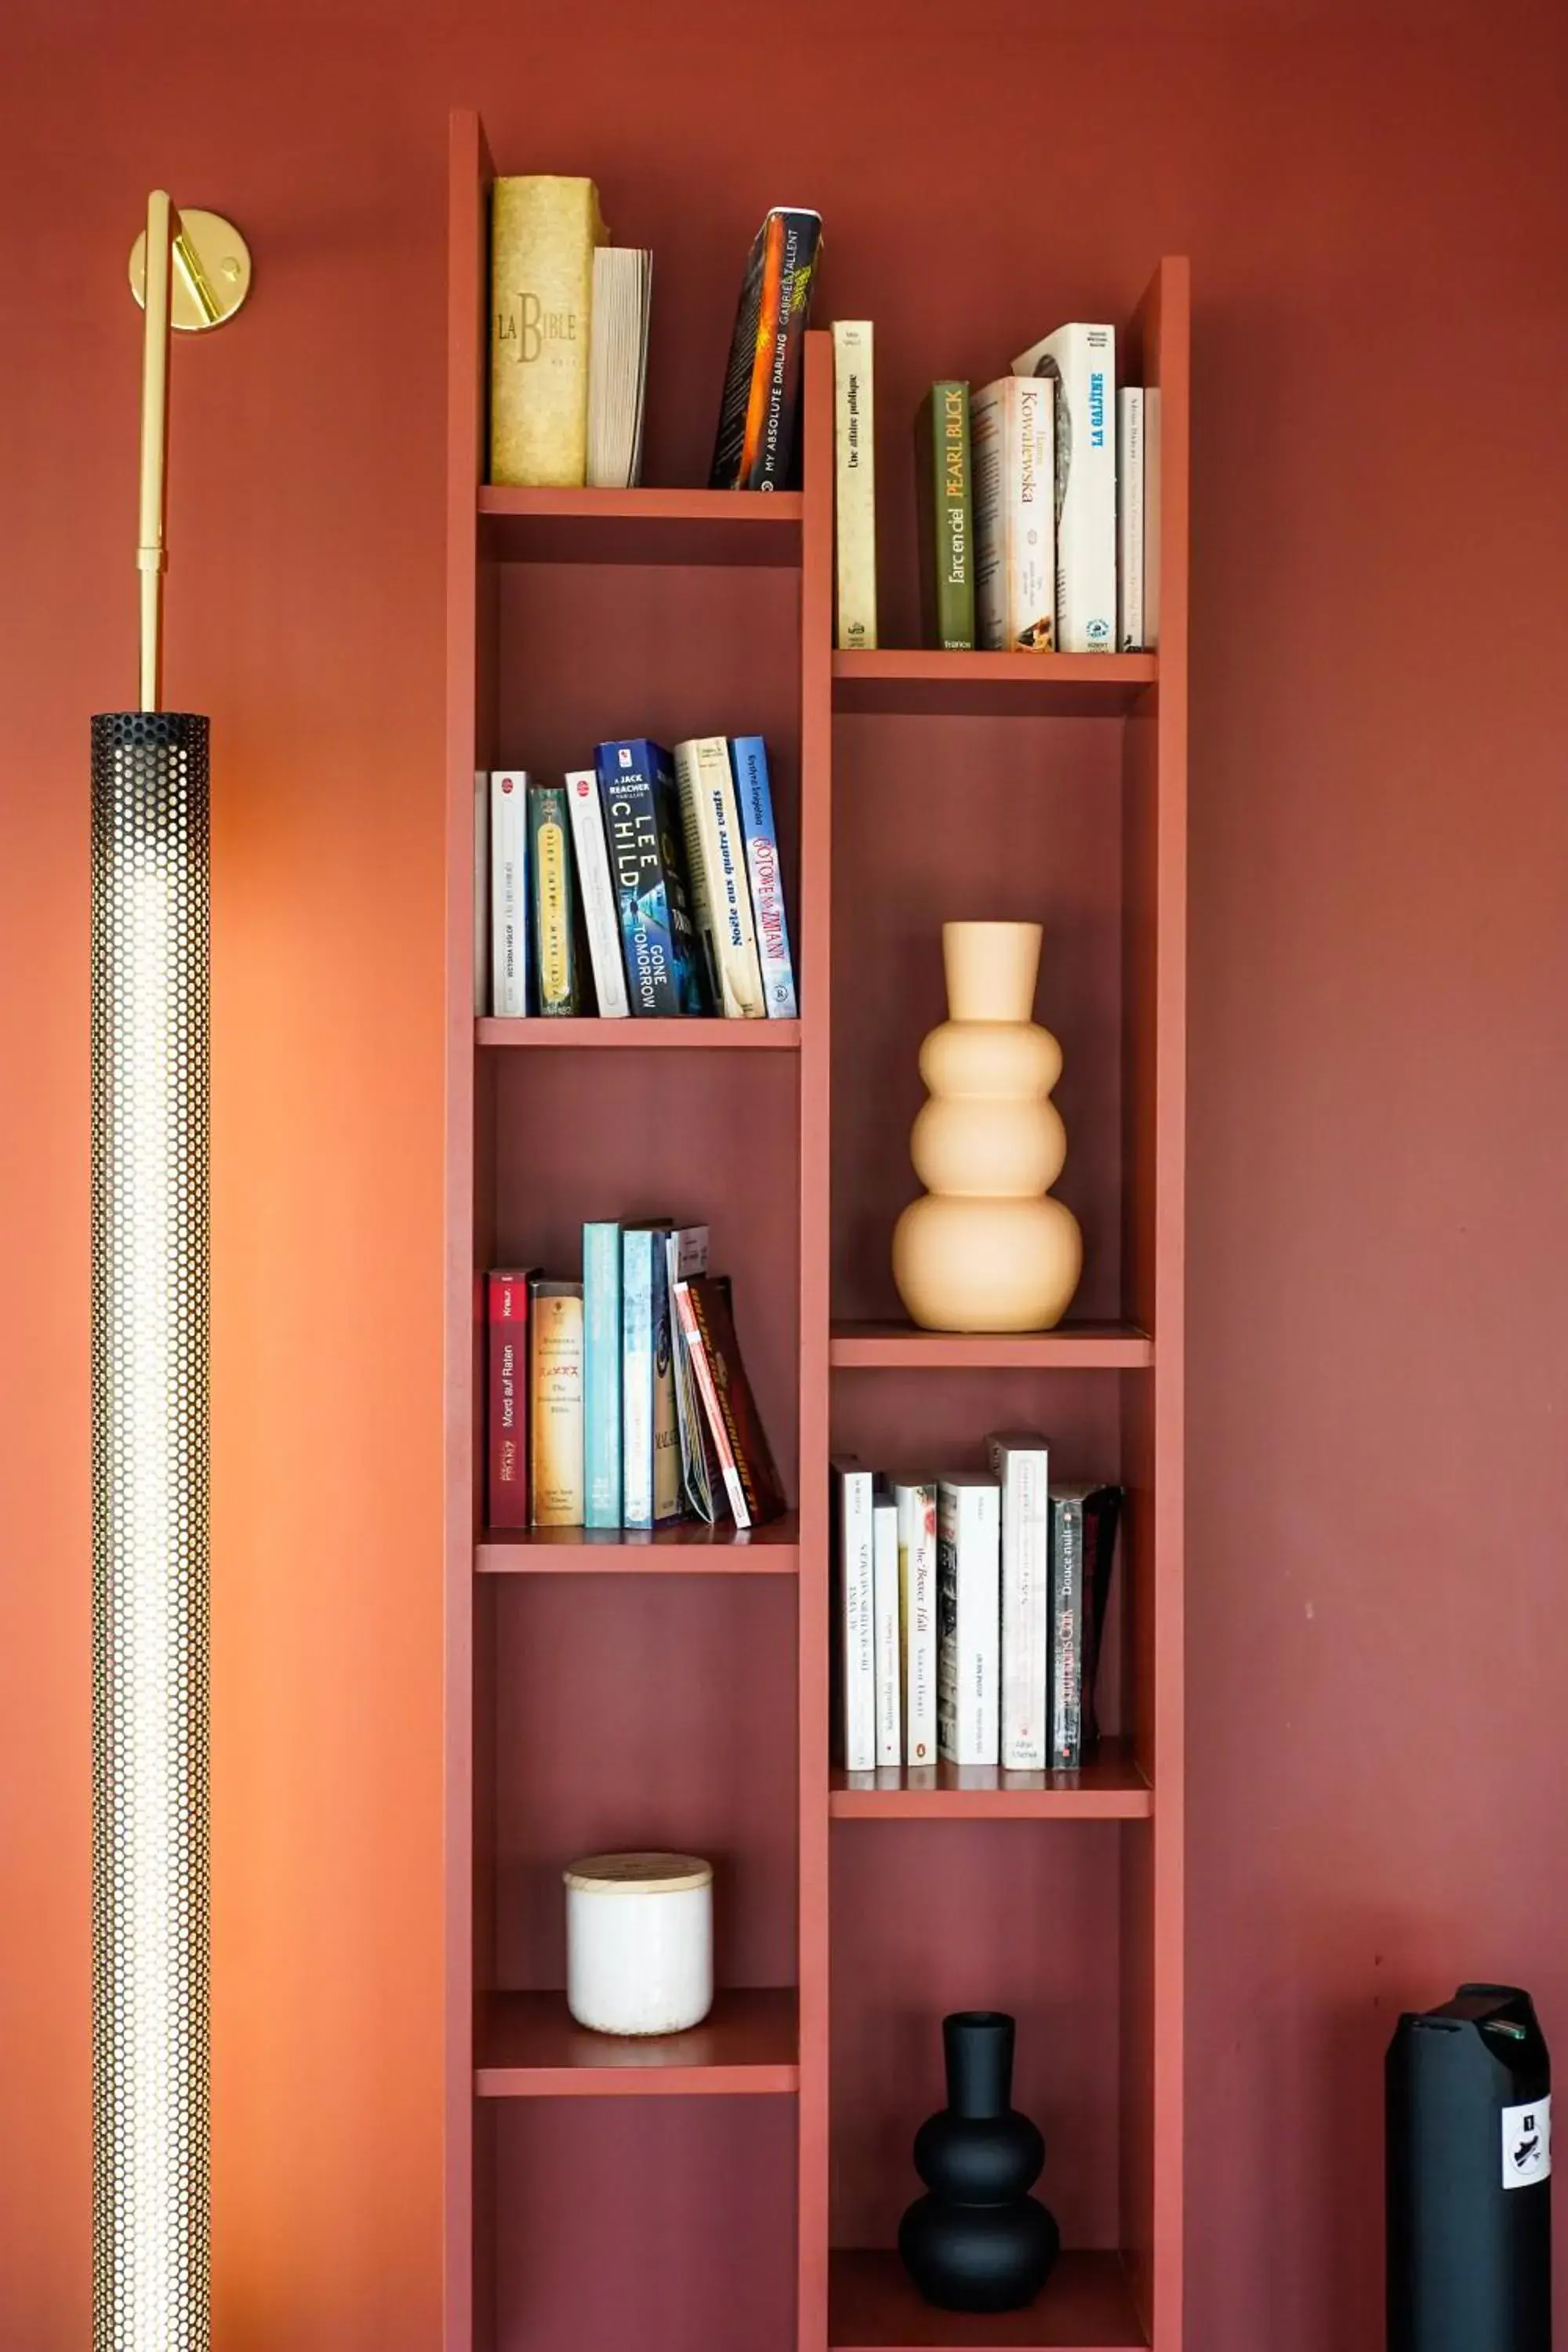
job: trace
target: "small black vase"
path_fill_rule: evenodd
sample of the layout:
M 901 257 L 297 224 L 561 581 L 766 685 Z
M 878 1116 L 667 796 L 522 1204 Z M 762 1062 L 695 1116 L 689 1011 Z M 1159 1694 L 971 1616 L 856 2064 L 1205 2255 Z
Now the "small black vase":
M 1035 2124 L 1010 2108 L 1016 2021 L 1003 2013 L 969 2011 L 942 2020 L 949 2105 L 921 2125 L 914 2142 L 914 2166 L 930 2191 L 906 2210 L 898 2233 L 900 2257 L 921 2294 L 932 2305 L 955 2311 L 996 2312 L 1019 2308 L 1032 2302 L 1049 2275 L 1059 2252 L 1059 2230 L 1048 2210 L 1027 2194 L 1044 2165 L 1044 2141 Z

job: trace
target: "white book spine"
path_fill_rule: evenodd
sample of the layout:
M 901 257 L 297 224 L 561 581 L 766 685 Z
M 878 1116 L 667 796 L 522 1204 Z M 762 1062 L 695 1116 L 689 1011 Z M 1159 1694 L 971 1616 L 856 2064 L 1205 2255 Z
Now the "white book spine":
M 728 740 L 718 737 L 689 740 L 677 746 L 676 765 L 689 866 L 716 1005 L 726 1018 L 764 1019 L 767 1010 L 745 863 L 745 842 L 741 827 Z
M 874 1770 L 877 1755 L 873 1624 L 874 1595 L 873 1475 L 851 1464 L 833 1465 L 836 1489 L 838 1631 L 843 1759 L 846 1770 Z
M 900 1700 L 901 1662 L 898 1511 L 894 1502 L 879 1496 L 873 1502 L 873 1582 L 876 1752 L 878 1767 L 897 1767 L 903 1761 Z
M 1045 376 L 1056 379 L 1055 473 L 1057 519 L 1057 646 L 1066 653 L 1107 652 L 1115 648 L 1117 624 L 1116 563 L 1115 336 L 1110 325 L 1075 322 L 1062 327 L 1015 360 L 1012 373 L 1021 376 Z
M 900 1482 L 893 1486 L 898 1522 L 903 1643 L 902 1695 L 905 1762 L 918 1767 L 934 1764 L 938 1750 L 937 1695 L 937 1490 L 933 1482 Z
M 1007 469 L 1007 413 L 1011 404 L 1001 384 L 992 384 L 972 396 L 970 422 L 972 520 L 974 592 L 978 645 L 984 650 L 1001 650 L 1007 643 L 1008 519 L 1005 487 Z
M 601 797 L 595 771 L 568 772 L 565 777 L 578 880 L 598 1013 L 605 1018 L 626 1018 L 630 1011 L 621 945 L 616 898 L 611 879 Z
M 492 1013 L 500 1018 L 523 1017 L 527 1013 L 528 938 L 527 839 L 528 772 L 490 772 L 490 884 L 493 915 L 491 992 Z
M 489 970 L 492 917 L 489 895 L 489 772 L 476 769 L 474 779 L 473 972 L 475 1014 L 481 1017 L 489 1012 Z
M 869 321 L 835 321 L 837 576 L 837 646 L 841 650 L 872 650 L 878 646 L 875 501 L 873 324 Z
M 975 592 L 981 646 L 987 650 L 1051 650 L 1055 641 L 1056 572 L 1052 456 L 1055 385 L 1050 379 L 1011 377 L 987 387 L 973 399 L 971 414 L 972 473 L 974 497 Z
M 1144 639 L 1144 507 L 1145 487 L 1144 394 L 1141 387 L 1122 387 L 1118 395 L 1118 533 L 1119 646 L 1121 651 L 1142 651 Z
M 1047 1678 L 1050 1612 L 1048 1451 L 1043 1435 L 1026 1433 L 993 1436 L 988 1442 L 989 1463 L 1001 1488 L 1002 1549 L 1001 1632 L 1002 1635 L 1000 1761 L 1007 1769 L 1039 1770 L 1047 1765 Z
M 1161 392 L 1155 385 L 1144 389 L 1143 599 L 1144 615 L 1143 641 L 1146 651 L 1157 651 L 1160 640 L 1160 587 L 1162 456 L 1161 422 Z
M 999 1753 L 1000 1607 L 1000 1491 L 993 1479 L 967 1475 L 942 1479 L 939 1491 L 939 1745 L 942 1757 L 958 1766 L 995 1766 Z

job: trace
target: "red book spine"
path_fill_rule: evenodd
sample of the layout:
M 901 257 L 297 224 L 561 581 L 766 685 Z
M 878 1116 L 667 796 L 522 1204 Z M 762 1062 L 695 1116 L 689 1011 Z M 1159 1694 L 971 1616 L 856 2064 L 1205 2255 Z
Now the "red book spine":
M 529 1520 L 526 1407 L 528 1388 L 528 1274 L 491 1271 L 488 1282 L 489 1380 L 488 1388 L 489 1465 L 487 1518 L 489 1528 L 527 1528 Z

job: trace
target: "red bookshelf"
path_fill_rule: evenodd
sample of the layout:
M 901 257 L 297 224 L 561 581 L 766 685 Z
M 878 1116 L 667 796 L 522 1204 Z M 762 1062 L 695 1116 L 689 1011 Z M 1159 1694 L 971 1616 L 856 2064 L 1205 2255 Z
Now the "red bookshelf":
M 946 656 L 832 650 L 831 341 L 812 336 L 805 392 L 805 489 L 738 498 L 698 489 L 560 493 L 482 487 L 485 198 L 493 165 L 471 115 L 454 119 L 451 198 L 447 508 L 447 2352 L 1182 2352 L 1182 1504 L 1188 287 L 1184 263 L 1162 264 L 1122 333 L 1130 380 L 1160 384 L 1163 640 L 1158 656 Z M 988 1429 L 1038 1423 L 1064 1475 L 1115 1477 L 1129 1490 L 1100 1754 L 1079 1775 L 957 1773 L 850 1776 L 828 1765 L 828 1459 L 976 1461 Z M 802 1015 L 796 1024 L 479 1021 L 474 1015 L 471 827 L 474 770 L 575 765 L 599 736 L 642 730 L 674 739 L 700 726 L 767 737 L 784 854 Z M 475 1275 L 497 1262 L 573 1264 L 584 1218 L 662 1213 L 705 1217 L 731 1274 L 749 1370 L 793 1502 L 791 1515 L 738 1541 L 731 1530 L 509 1533 L 483 1526 L 482 1353 Z M 1026 1335 L 946 1335 L 904 1321 L 889 1279 L 888 1237 L 913 1187 L 906 1155 L 920 1037 L 942 1015 L 939 924 L 953 913 L 1036 917 L 1046 924 L 1040 1010 L 1067 1053 L 1059 1099 L 1070 1137 L 1060 1188 L 1086 1234 L 1086 1271 L 1073 1321 Z M 892 2250 L 900 2209 L 918 2192 L 907 2152 L 917 2123 L 941 2100 L 941 2016 L 954 2006 L 1002 2006 L 1019 2017 L 1017 2101 L 1047 2131 L 1042 2184 L 1070 2250 L 1033 2310 L 989 2321 L 922 2304 Z M 584 2032 L 571 2022 L 563 1983 L 563 1864 L 576 1853 L 661 1844 L 713 1857 L 719 1999 L 696 2032 L 642 2046 Z M 878 352 L 888 443 L 902 456 L 900 366 L 911 383 L 938 354 Z

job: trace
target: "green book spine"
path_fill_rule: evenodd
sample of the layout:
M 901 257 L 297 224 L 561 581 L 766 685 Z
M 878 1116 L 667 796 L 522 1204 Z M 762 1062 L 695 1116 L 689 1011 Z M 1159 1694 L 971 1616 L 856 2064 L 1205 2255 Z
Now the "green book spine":
M 538 1012 L 544 1016 L 575 1016 L 581 1010 L 575 935 L 574 880 L 570 840 L 570 814 L 565 787 L 535 785 L 530 787 L 530 877 L 533 889 L 533 939 L 535 943 Z
M 969 388 L 965 382 L 945 381 L 933 383 L 917 419 L 917 476 L 925 635 L 929 645 L 945 650 L 972 650 L 975 642 Z

